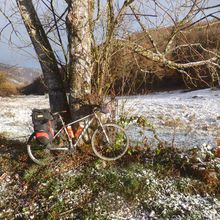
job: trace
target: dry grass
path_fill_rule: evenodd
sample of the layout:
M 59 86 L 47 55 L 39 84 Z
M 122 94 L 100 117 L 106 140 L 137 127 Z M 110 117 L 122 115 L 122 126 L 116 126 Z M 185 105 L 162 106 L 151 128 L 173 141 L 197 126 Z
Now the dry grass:
M 14 95 L 18 94 L 18 90 L 16 86 L 17 85 L 15 85 L 7 79 L 7 77 L 4 73 L 0 72 L 0 96 L 5 96 Z
M 203 67 L 201 68 L 188 69 L 187 71 L 193 78 L 192 82 L 186 79 L 186 77 L 178 71 L 172 70 L 166 67 L 139 55 L 135 54 L 127 48 L 120 48 L 116 42 L 114 54 L 112 57 L 111 70 L 111 76 L 113 79 L 113 83 L 112 88 L 116 94 L 136 94 L 145 93 L 152 90 L 170 90 L 178 88 L 185 88 L 189 87 L 194 88 L 203 88 L 209 86 L 215 86 L 219 83 L 217 80 L 218 72 L 212 69 Z M 209 24 L 202 23 L 180 32 L 176 38 L 174 44 L 175 47 L 186 44 L 199 44 L 204 48 L 218 53 L 220 48 L 220 41 L 218 36 L 220 35 L 220 22 L 214 22 L 214 21 Z M 183 47 L 174 50 L 168 55 L 170 59 L 178 63 L 185 63 L 207 59 L 212 55 L 202 50 L 200 46 Z M 152 30 L 150 32 L 158 47 L 159 51 L 163 51 L 171 31 L 172 27 L 167 28 L 163 28 Z M 134 41 L 148 49 L 154 51 L 148 39 L 146 38 L 144 33 L 136 33 L 131 36 L 129 40 Z M 199 73 L 201 78 L 197 77 Z M 216 77 L 212 77 L 215 73 Z M 202 77 L 203 83 L 201 80 Z M 216 80 L 212 79 L 216 78 Z

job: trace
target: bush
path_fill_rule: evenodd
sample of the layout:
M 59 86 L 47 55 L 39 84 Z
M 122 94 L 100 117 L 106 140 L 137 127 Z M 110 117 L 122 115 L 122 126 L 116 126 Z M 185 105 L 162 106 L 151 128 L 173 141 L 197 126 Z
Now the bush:
M 12 82 L 8 81 L 8 80 L 5 74 L 0 72 L 0 96 L 5 96 L 14 95 L 18 94 L 18 91 L 16 85 L 15 86 Z

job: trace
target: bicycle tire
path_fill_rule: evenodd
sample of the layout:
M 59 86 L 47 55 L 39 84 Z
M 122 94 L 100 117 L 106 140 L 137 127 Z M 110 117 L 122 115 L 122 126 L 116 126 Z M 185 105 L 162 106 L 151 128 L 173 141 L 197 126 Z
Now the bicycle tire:
M 61 133 L 50 143 L 48 147 L 40 144 L 37 141 L 35 137 L 35 133 L 32 133 L 27 142 L 27 150 L 28 154 L 32 161 L 39 165 L 46 165 L 50 163 L 54 158 L 52 152 L 52 147 L 56 147 L 63 148 L 69 147 L 69 145 L 66 139 L 65 140 L 65 135 L 64 135 Z M 61 139 L 61 143 L 60 141 Z
M 95 130 L 95 131 L 92 137 L 92 141 L 91 141 L 93 152 L 94 150 L 95 155 L 104 160 L 109 161 L 113 161 L 118 159 L 122 157 L 126 152 L 128 148 L 129 142 L 127 135 L 124 129 L 121 127 L 115 124 L 104 124 L 102 129 L 102 127 L 101 126 Z M 105 133 L 108 135 L 109 141 L 106 139 Z M 104 134 L 103 128 L 105 130 Z
M 46 147 L 38 143 L 35 137 L 35 133 L 33 133 L 29 138 L 27 142 L 27 150 L 28 154 L 32 161 L 39 165 L 45 165 L 51 161 L 51 157 L 50 152 Z

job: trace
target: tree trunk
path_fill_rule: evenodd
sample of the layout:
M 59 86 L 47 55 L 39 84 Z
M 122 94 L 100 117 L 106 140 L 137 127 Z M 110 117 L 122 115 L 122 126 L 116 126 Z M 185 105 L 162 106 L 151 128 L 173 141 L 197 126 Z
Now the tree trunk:
M 68 108 L 67 98 L 66 95 L 62 80 L 54 53 L 40 21 L 38 17 L 35 9 L 31 0 L 16 0 L 21 15 L 24 23 L 32 42 L 39 60 L 47 87 L 48 87 L 50 107 L 53 112 L 64 110 Z
M 75 119 L 83 115 L 82 105 L 88 104 L 86 101 L 86 97 L 91 94 L 91 80 L 92 70 L 91 37 L 91 29 L 90 22 L 92 18 L 93 10 L 93 0 L 87 0 L 83 1 L 79 0 L 69 0 L 69 11 L 67 17 L 68 40 L 69 42 L 69 63 L 68 70 L 70 77 L 70 103 L 72 118 Z

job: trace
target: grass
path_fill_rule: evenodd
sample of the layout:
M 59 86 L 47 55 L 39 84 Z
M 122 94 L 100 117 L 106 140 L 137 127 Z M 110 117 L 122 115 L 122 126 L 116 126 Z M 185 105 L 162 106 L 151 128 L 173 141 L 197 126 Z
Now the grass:
M 0 210 L 4 210 L 0 216 L 9 219 L 13 218 L 56 219 L 117 219 L 132 215 L 137 218 L 141 213 L 147 216 L 151 215 L 156 218 L 203 219 L 211 213 L 211 207 L 219 212 L 220 210 L 219 185 L 213 182 L 209 182 L 205 177 L 210 167 L 201 172 L 192 167 L 197 163 L 193 163 L 193 158 L 189 152 L 187 158 L 181 156 L 182 152 L 172 148 L 160 147 L 154 150 L 145 149 L 132 151 L 131 154 L 127 154 L 121 159 L 115 162 L 105 162 L 85 154 L 69 155 L 64 156 L 62 160 L 56 161 L 48 166 L 38 166 L 32 163 L 26 155 L 26 149 L 23 143 L 7 140 L 2 137 L 0 138 L 1 148 L 1 170 L 10 176 L 11 181 L 4 192 L 0 192 L 0 199 L 5 202 L 0 202 Z M 195 210 L 193 213 L 189 210 Z
M 11 82 L 9 82 L 5 74 L 0 72 L 0 96 L 5 96 L 14 95 L 18 94 L 18 91 L 16 85 L 15 85 Z

